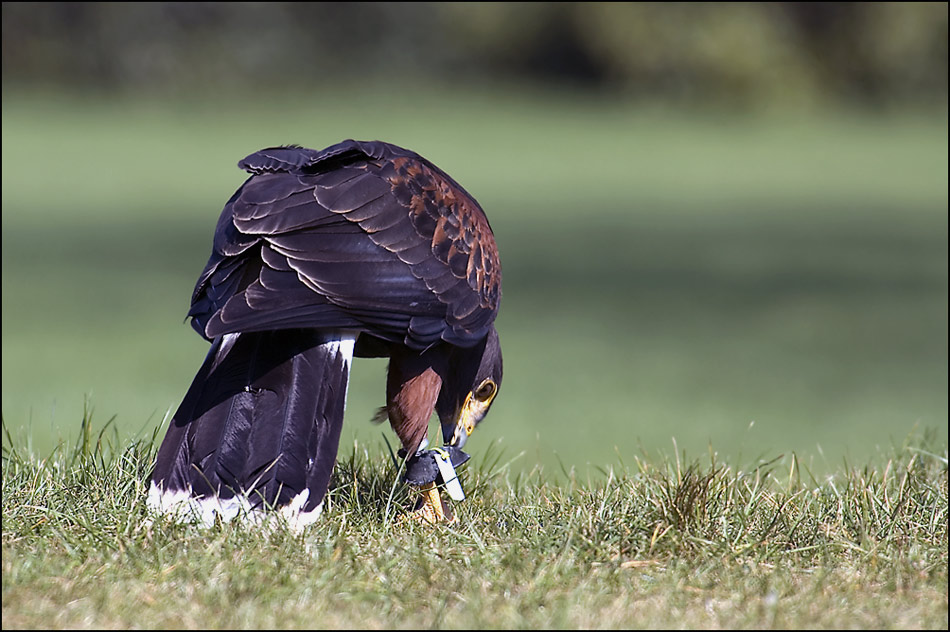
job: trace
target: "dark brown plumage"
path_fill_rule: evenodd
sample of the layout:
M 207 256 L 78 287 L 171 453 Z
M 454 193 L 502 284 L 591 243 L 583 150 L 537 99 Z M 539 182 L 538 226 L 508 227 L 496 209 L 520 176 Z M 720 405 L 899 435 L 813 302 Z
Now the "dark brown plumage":
M 193 327 L 213 344 L 208 356 L 169 427 L 152 477 L 151 504 L 162 511 L 177 511 L 185 500 L 192 511 L 197 498 L 204 518 L 233 513 L 235 505 L 253 509 L 271 506 L 310 517 L 319 513 L 335 459 L 351 356 L 389 356 L 390 362 L 385 410 L 408 456 L 418 453 L 434 409 L 440 415 L 445 443 L 459 448 L 487 411 L 502 381 L 501 349 L 494 326 L 501 293 L 501 266 L 491 227 L 477 202 L 455 181 L 420 155 L 387 143 L 348 141 L 318 151 L 292 146 L 261 150 L 238 163 L 252 175 L 226 204 L 215 231 L 212 254 L 195 287 L 189 312 Z

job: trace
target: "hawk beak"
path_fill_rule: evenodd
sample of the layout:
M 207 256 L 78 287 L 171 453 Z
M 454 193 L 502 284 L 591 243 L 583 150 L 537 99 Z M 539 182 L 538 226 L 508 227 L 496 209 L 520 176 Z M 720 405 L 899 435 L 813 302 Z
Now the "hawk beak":
M 480 420 L 485 416 L 489 407 L 491 400 L 481 401 L 476 398 L 469 392 L 454 421 L 442 424 L 444 443 L 447 445 L 462 448 Z

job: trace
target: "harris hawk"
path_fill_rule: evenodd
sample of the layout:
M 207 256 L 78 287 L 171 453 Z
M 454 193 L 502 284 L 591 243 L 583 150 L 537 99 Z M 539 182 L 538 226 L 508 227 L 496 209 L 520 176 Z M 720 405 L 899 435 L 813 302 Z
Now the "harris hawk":
M 226 203 L 215 230 L 211 256 L 195 287 L 188 316 L 194 329 L 212 345 L 167 430 L 151 478 L 148 503 L 153 510 L 182 518 L 190 515 L 207 524 L 241 514 L 259 518 L 282 514 L 298 529 L 319 517 L 337 455 L 352 357 L 389 357 L 385 407 L 381 410 L 401 442 L 400 456 L 406 457 L 405 480 L 421 491 L 416 510 L 430 520 L 454 517 L 437 490 L 443 484 L 461 496 L 454 468 L 468 458 L 461 447 L 494 401 L 502 380 L 502 355 L 494 323 L 501 295 L 501 269 L 497 247 L 487 218 L 475 199 L 441 169 L 414 152 L 387 143 L 347 140 L 319 151 L 296 146 L 262 149 L 237 163 L 251 175 Z M 444 446 L 428 451 L 427 428 L 434 410 L 440 419 Z

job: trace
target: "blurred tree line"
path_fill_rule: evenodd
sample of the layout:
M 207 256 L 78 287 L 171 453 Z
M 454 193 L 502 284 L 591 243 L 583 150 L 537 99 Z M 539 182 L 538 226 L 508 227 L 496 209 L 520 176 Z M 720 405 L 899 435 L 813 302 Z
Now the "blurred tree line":
M 2 3 L 2 59 L 4 88 L 27 85 L 99 90 L 152 90 L 169 93 L 292 87 L 297 90 L 324 90 L 329 86 L 368 82 L 430 81 L 433 86 L 464 82 L 524 82 L 629 95 L 654 101 L 694 103 L 722 102 L 730 105 L 855 103 L 877 105 L 920 103 L 945 106 L 947 98 L 948 3 L 843 3 L 827 2 L 734 3 L 226 3 L 204 2 L 144 3 L 61 3 Z

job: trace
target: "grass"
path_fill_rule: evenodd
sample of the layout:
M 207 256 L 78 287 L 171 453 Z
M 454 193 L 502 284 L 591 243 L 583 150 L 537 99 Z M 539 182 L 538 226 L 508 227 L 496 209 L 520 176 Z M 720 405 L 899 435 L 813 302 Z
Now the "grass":
M 2 364 L 3 417 L 11 431 L 42 455 L 76 432 L 87 400 L 98 424 L 115 414 L 124 440 L 146 439 L 179 402 L 208 347 L 182 322 L 195 278 L 207 259 L 213 225 L 224 201 L 244 178 L 235 161 L 260 147 L 289 141 L 319 148 L 346 137 L 387 139 L 416 149 L 453 174 L 486 207 L 499 243 L 505 272 L 504 297 L 498 323 L 505 352 L 506 379 L 496 406 L 471 445 L 475 457 L 499 440 L 515 455 L 512 471 L 530 472 L 537 463 L 556 473 L 560 464 L 596 475 L 610 463 L 668 448 L 673 435 L 688 453 L 701 453 L 710 442 L 735 464 L 771 451 L 794 452 L 818 476 L 835 471 L 844 457 L 859 463 L 916 429 L 934 428 L 945 441 L 947 422 L 947 129 L 945 112 L 871 116 L 855 112 L 779 113 L 740 117 L 708 112 L 667 112 L 563 95 L 446 90 L 423 102 L 395 92 L 281 95 L 280 103 L 223 97 L 198 100 L 22 93 L 5 87 L 3 99 Z M 380 429 L 367 422 L 382 403 L 385 362 L 360 360 L 354 365 L 344 442 L 378 446 Z
M 946 628 L 948 623 L 947 446 L 933 437 L 914 436 L 864 464 L 845 464 L 819 480 L 791 454 L 735 468 L 713 452 L 697 460 L 681 452 L 658 458 L 644 454 L 609 467 L 596 480 L 580 480 L 571 472 L 558 484 L 542 469 L 514 473 L 498 450 L 462 470 L 469 499 L 458 505 L 460 523 L 432 528 L 399 520 L 410 500 L 400 484 L 390 513 L 386 509 L 397 471 L 381 452 L 359 445 L 343 451 L 331 484 L 329 509 L 313 528 L 299 537 L 281 529 L 265 532 L 237 524 L 219 524 L 207 529 L 149 521 L 144 503 L 147 477 L 156 448 L 154 438 L 125 443 L 112 426 L 95 434 L 87 414 L 75 445 L 63 445 L 39 459 L 7 434 L 3 455 L 2 622 L 4 628 L 304 627 L 359 628 L 683 628 Z
M 356 627 L 947 628 L 947 113 L 776 112 L 755 116 L 652 110 L 564 95 L 446 90 L 422 100 L 385 91 L 284 95 L 280 99 L 117 97 L 22 92 L 3 86 L 2 177 L 3 627 Z M 165 412 L 177 406 L 208 347 L 182 321 L 220 206 L 243 179 L 234 162 L 257 148 L 290 141 L 321 148 L 347 137 L 384 139 L 418 150 L 452 174 L 486 207 L 502 253 L 506 283 L 499 321 L 507 374 L 497 404 L 472 440 L 459 525 L 430 529 L 398 520 L 409 501 L 370 417 L 382 402 L 385 361 L 355 362 L 341 452 L 325 518 L 303 537 L 224 524 L 207 530 L 148 522 L 143 494 Z

